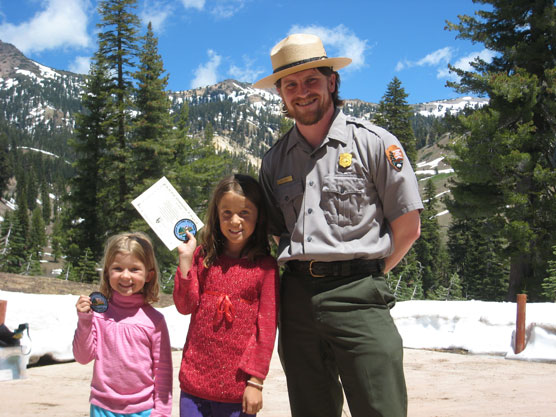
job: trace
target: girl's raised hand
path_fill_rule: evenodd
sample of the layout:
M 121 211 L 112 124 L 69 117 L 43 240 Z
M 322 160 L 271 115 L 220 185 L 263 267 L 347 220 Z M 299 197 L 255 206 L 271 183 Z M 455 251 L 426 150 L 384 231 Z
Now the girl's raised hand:
M 186 230 L 186 234 L 188 238 L 188 241 L 180 244 L 177 249 L 178 249 L 178 253 L 180 257 L 192 257 L 195 249 L 196 247 L 196 240 L 194 235 L 187 231 Z
M 194 235 L 189 232 L 185 232 L 187 236 L 189 241 L 181 243 L 177 248 L 179 257 L 179 265 L 181 271 L 184 277 L 191 267 L 192 263 L 193 256 L 196 246 L 196 240 Z
M 85 313 L 87 313 L 91 311 L 91 301 L 89 296 L 81 295 L 78 300 L 76 304 L 76 308 L 78 312 Z

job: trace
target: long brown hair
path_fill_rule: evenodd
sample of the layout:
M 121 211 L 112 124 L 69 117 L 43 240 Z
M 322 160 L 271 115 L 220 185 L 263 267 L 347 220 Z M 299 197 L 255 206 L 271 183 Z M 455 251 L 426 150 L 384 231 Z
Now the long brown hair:
M 142 293 L 146 303 L 150 303 L 158 301 L 159 287 L 159 268 L 155 256 L 153 244 L 147 234 L 139 232 L 123 233 L 110 237 L 107 241 L 104 253 L 100 290 L 109 300 L 112 296 L 113 291 L 110 285 L 109 278 L 109 269 L 117 254 L 131 254 L 144 264 L 147 273 L 154 272 L 152 277 L 143 287 Z
M 242 251 L 241 256 L 246 256 L 250 261 L 254 261 L 258 257 L 270 254 L 270 247 L 268 239 L 267 217 L 265 205 L 263 198 L 263 191 L 257 180 L 248 175 L 238 174 L 233 174 L 221 180 L 214 189 L 209 205 L 206 217 L 205 225 L 201 231 L 200 238 L 205 256 L 203 264 L 207 268 L 213 264 L 216 260 L 224 251 L 226 239 L 221 231 L 218 212 L 218 205 L 223 196 L 227 192 L 234 192 L 246 198 L 257 207 L 258 213 L 255 229 Z

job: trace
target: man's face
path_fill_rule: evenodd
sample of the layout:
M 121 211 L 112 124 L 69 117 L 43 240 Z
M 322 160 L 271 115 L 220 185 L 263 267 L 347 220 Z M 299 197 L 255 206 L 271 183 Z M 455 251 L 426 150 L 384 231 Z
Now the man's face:
M 333 74 L 327 77 L 315 68 L 302 71 L 282 77 L 280 86 L 278 90 L 289 113 L 289 115 L 295 119 L 297 123 L 304 125 L 312 125 L 319 122 L 332 105 L 332 99 L 331 95 L 335 88 L 335 75 Z

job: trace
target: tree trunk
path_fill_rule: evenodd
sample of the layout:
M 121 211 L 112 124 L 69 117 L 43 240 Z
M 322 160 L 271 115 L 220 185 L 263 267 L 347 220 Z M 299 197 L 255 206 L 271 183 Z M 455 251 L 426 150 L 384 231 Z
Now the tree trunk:
M 517 294 L 523 291 L 524 284 L 526 281 L 526 277 L 530 270 L 530 261 L 529 257 L 525 254 L 520 253 L 513 256 L 511 260 L 509 285 L 508 290 L 507 301 L 512 302 L 516 302 Z

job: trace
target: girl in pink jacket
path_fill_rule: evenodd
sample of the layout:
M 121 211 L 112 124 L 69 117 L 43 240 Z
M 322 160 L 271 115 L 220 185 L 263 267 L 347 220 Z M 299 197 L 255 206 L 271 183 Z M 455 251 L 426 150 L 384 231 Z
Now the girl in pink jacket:
M 147 235 L 140 233 L 126 233 L 113 236 L 108 240 L 105 250 L 100 293 L 94 293 L 89 296 L 81 295 L 76 303 L 78 323 L 73 342 L 73 351 L 76 361 L 85 364 L 95 359 L 90 396 L 90 417 L 170 417 L 172 404 L 172 358 L 168 331 L 163 315 L 149 304 L 157 300 L 159 288 L 158 278 L 159 273 L 152 244 Z

